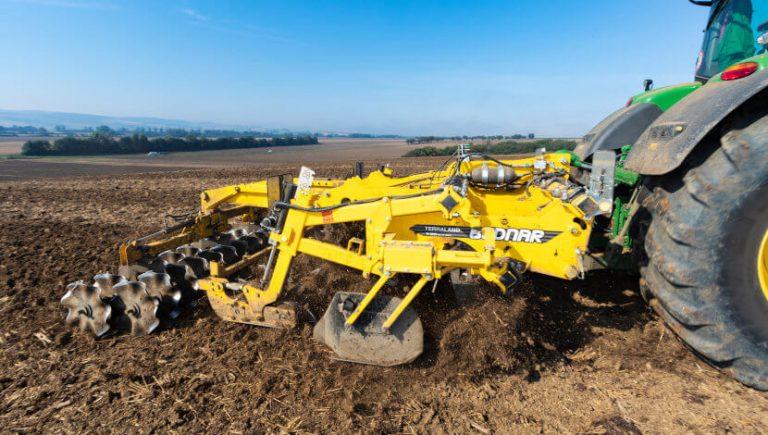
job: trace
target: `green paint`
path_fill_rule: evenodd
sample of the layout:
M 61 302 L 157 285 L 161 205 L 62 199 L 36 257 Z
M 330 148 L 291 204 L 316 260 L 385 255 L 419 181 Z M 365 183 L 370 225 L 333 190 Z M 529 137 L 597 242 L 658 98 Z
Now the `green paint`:
M 630 144 L 621 148 L 618 158 L 614 176 L 616 184 L 623 184 L 632 187 L 638 183 L 640 179 L 640 175 L 634 172 L 624 169 L 624 164 L 631 149 Z M 579 168 L 583 168 L 590 165 L 584 162 L 572 151 L 563 149 L 555 152 L 557 153 L 570 155 L 571 166 Z
M 632 104 L 649 103 L 657 105 L 663 111 L 665 111 L 693 92 L 699 89 L 703 83 L 695 82 L 660 88 L 639 94 L 633 97 Z
M 616 238 L 619 234 L 621 230 L 627 222 L 630 212 L 630 206 L 623 197 L 617 196 L 614 201 L 614 211 L 612 217 L 612 221 L 611 234 L 612 238 Z M 633 244 L 633 238 L 627 233 L 624 238 L 624 242 L 623 244 L 625 248 L 631 249 Z
M 625 145 L 620 149 L 615 170 L 615 179 L 617 184 L 623 184 L 632 187 L 636 186 L 640 180 L 640 174 L 624 169 L 624 165 L 632 148 L 632 145 Z
M 614 200 L 614 210 L 611 218 L 611 238 L 617 237 L 622 228 L 626 223 L 629 218 L 631 205 L 629 204 L 631 193 L 641 180 L 641 175 L 631 171 L 624 169 L 624 165 L 632 146 L 626 145 L 620 149 L 617 159 L 615 170 L 615 180 L 616 186 L 625 185 L 629 187 L 630 194 L 626 195 L 616 194 Z M 573 152 L 569 150 L 560 150 L 555 153 L 570 155 L 571 166 L 578 168 L 590 167 L 590 165 L 584 162 Z M 607 246 L 608 240 L 603 236 L 594 235 L 590 241 L 590 248 L 595 249 L 603 249 Z M 629 234 L 625 234 L 623 246 L 630 250 L 633 244 L 633 240 Z M 613 261 L 624 261 L 625 259 L 619 258 L 608 261 L 613 265 Z M 628 189 L 623 189 L 620 191 L 625 191 Z
M 746 59 L 740 63 L 751 62 L 756 62 L 759 66 L 759 70 L 754 74 L 758 74 L 768 68 L 768 53 L 763 53 L 763 54 Z M 718 83 L 722 82 L 722 73 L 715 76 L 707 82 L 707 84 Z
M 620 149 L 615 170 L 615 177 L 617 185 L 622 184 L 629 186 L 633 190 L 638 185 L 641 179 L 640 174 L 624 169 L 624 165 L 632 148 L 632 145 L 626 145 Z M 612 226 L 611 230 L 613 238 L 617 237 L 619 233 L 626 223 L 629 217 L 631 205 L 629 204 L 630 198 L 622 195 L 616 195 L 614 201 L 614 211 L 612 217 Z M 632 247 L 633 241 L 629 233 L 624 236 L 624 247 L 628 249 Z
M 615 179 L 617 183 L 626 185 L 631 186 L 635 186 L 638 182 L 640 178 L 640 175 L 634 172 L 621 168 L 616 167 L 615 172 Z
M 583 168 L 584 167 L 584 163 L 578 156 L 575 152 L 567 149 L 562 149 L 554 152 L 557 154 L 566 154 L 570 156 L 571 166 L 579 168 Z

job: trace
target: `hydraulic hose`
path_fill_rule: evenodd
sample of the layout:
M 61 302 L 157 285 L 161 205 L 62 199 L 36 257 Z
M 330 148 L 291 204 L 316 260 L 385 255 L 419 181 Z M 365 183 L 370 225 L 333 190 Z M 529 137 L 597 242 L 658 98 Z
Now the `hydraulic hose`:
M 276 209 L 290 209 L 307 212 L 321 212 L 330 211 L 349 206 L 367 204 L 377 202 L 385 197 L 378 197 L 369 199 L 356 201 L 321 207 L 305 207 L 281 201 L 274 204 Z M 388 197 L 393 200 L 400 199 L 406 199 L 437 194 L 442 192 L 444 189 L 437 189 L 431 191 L 408 195 L 399 195 Z

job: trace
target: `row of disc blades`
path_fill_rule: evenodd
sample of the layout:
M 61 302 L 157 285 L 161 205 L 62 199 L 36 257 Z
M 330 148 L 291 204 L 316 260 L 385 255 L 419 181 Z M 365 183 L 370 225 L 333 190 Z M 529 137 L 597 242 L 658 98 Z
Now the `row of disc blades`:
M 160 318 L 175 319 L 185 307 L 193 306 L 199 297 L 196 281 L 209 275 L 211 260 L 227 265 L 237 262 L 245 255 L 257 252 L 267 244 L 266 232 L 242 228 L 237 228 L 212 238 L 208 238 L 164 252 L 145 264 L 121 267 L 118 275 L 107 273 L 96 275 L 89 281 L 81 280 L 68 284 L 60 303 L 67 309 L 66 323 L 99 337 L 118 331 L 128 331 L 133 335 L 143 335 L 151 333 L 160 325 Z

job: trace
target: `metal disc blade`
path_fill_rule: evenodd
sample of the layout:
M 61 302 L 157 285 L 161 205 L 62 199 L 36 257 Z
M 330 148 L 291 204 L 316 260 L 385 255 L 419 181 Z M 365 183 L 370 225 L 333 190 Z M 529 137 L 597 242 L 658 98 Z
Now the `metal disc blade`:
M 238 239 L 232 239 L 228 240 L 221 240 L 221 246 L 234 248 L 235 254 L 237 257 L 241 257 L 246 254 L 247 250 L 247 243 Z
M 178 317 L 180 313 L 178 308 L 182 297 L 182 291 L 178 288 L 181 286 L 175 286 L 171 284 L 171 277 L 167 274 L 156 273 L 149 271 L 139 276 L 139 281 L 144 284 L 148 294 L 160 302 L 156 315 L 174 319 Z M 169 265 L 166 267 L 182 268 L 182 265 Z M 181 285 L 188 286 L 187 281 L 182 278 Z
M 94 275 L 93 280 L 94 286 L 100 289 L 101 293 L 101 297 L 106 298 L 111 298 L 114 294 L 113 287 L 127 280 L 122 275 L 115 275 L 107 273 L 102 274 Z
M 67 325 L 76 326 L 85 331 L 89 331 L 97 337 L 101 337 L 110 330 L 109 322 L 112 313 L 110 305 L 104 302 L 100 296 L 100 289 L 94 286 L 89 285 L 82 281 L 78 281 L 67 285 L 67 291 L 61 300 L 62 305 L 67 308 L 68 312 L 65 321 Z
M 218 253 L 222 255 L 223 262 L 226 264 L 230 264 L 234 263 L 238 261 L 240 256 L 238 254 L 236 249 L 232 246 L 223 245 L 219 245 L 211 249 L 212 252 Z
M 263 231 L 258 231 L 253 234 L 253 236 L 259 238 L 261 241 L 262 246 L 266 246 L 268 244 L 269 238 L 269 234 L 270 233 L 265 230 L 261 230 Z
M 138 275 L 147 271 L 149 268 L 139 265 L 135 264 L 133 265 L 124 265 L 119 267 L 118 274 L 123 277 L 127 280 L 136 280 Z
M 185 257 L 184 253 L 177 252 L 168 250 L 170 251 L 165 251 L 159 254 L 157 258 L 161 260 L 167 264 L 179 264 Z
M 183 254 L 186 257 L 196 257 L 199 253 L 202 250 L 192 245 L 183 245 L 177 248 L 176 247 L 176 252 Z
M 211 239 L 202 239 L 191 243 L 191 246 L 195 247 L 203 251 L 208 250 L 218 245 L 219 244 L 215 241 Z
M 361 293 L 337 292 L 324 315 L 314 327 L 314 339 L 330 347 L 340 360 L 383 366 L 392 366 L 411 362 L 423 352 L 423 328 L 416 311 L 410 307 L 406 308 L 388 332 L 383 332 L 382 325 L 402 300 L 395 297 L 384 295 L 377 296 L 358 319 L 354 326 L 347 328 L 345 314 L 338 308 L 346 302 L 350 305 L 356 306 L 366 295 Z
M 246 248 L 246 254 L 252 254 L 258 251 L 264 247 L 261 239 L 257 237 L 248 235 L 238 238 L 238 242 L 239 241 L 245 244 Z
M 224 261 L 223 254 L 219 252 L 215 252 L 210 250 L 207 250 L 200 252 L 199 257 L 204 259 L 210 262 L 218 262 L 223 263 Z
M 130 322 L 131 333 L 134 335 L 145 335 L 151 333 L 159 324 L 159 320 L 157 317 L 157 312 L 159 305 L 159 300 L 149 295 L 143 282 L 132 281 L 128 281 L 115 287 L 115 291 L 117 295 L 122 301 L 125 306 L 125 314 Z
M 199 257 L 193 257 L 187 256 L 182 262 L 188 268 L 191 273 L 193 279 L 200 279 L 205 277 L 209 275 L 210 268 L 207 260 L 203 258 Z
M 177 303 L 181 297 L 181 293 L 178 291 L 173 289 L 170 276 L 165 273 L 158 273 L 149 271 L 139 275 L 138 280 L 145 285 L 146 290 L 149 295 L 162 299 L 162 300 L 169 299 Z
M 235 228 L 233 229 L 228 231 L 226 234 L 230 235 L 233 239 L 237 239 L 251 234 L 247 229 L 243 228 Z

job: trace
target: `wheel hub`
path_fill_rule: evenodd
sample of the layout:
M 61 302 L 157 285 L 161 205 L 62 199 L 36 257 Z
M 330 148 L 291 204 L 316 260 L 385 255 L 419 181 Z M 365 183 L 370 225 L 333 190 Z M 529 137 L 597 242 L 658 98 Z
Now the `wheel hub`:
M 757 261 L 757 265 L 758 275 L 763 294 L 768 300 L 768 232 L 767 230 L 759 248 L 758 256 Z

